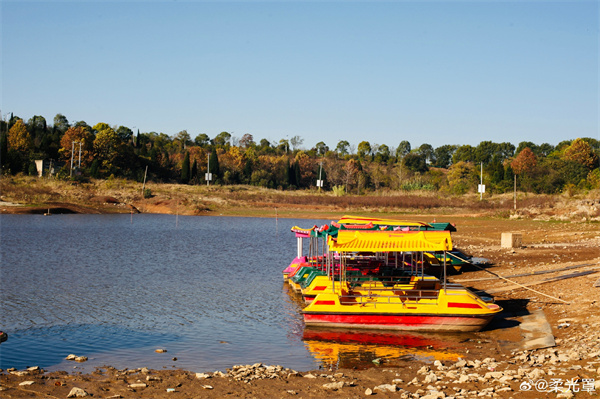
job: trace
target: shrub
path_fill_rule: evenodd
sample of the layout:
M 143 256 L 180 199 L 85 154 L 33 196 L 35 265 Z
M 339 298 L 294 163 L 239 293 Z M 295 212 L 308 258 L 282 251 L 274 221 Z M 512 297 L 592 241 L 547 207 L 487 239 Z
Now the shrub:
M 344 186 L 340 185 L 337 185 L 332 187 L 333 194 L 336 196 L 341 196 L 345 195 L 345 191 Z

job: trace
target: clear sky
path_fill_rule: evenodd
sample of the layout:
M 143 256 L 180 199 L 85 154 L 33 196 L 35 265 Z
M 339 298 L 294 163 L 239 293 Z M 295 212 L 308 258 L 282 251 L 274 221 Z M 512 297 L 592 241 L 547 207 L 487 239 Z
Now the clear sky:
M 4 118 L 10 111 L 26 120 L 40 114 L 51 124 L 56 113 L 62 113 L 72 122 L 82 120 L 93 126 L 98 122 L 173 135 L 185 129 L 193 138 L 204 132 L 212 138 L 224 130 L 239 138 L 246 133 L 272 141 L 299 136 L 304 139 L 303 147 L 308 148 L 322 140 L 333 149 L 341 139 L 356 145 L 363 140 L 392 147 L 407 139 L 414 148 L 426 142 L 436 147 L 446 144 L 475 145 L 482 141 L 551 143 L 578 137 L 599 137 L 599 6 L 597 1 L 513 1 L 507 2 L 467 1 L 266 1 L 134 1 L 112 2 L 84 1 L 1 1 L 2 49 L 1 111 Z

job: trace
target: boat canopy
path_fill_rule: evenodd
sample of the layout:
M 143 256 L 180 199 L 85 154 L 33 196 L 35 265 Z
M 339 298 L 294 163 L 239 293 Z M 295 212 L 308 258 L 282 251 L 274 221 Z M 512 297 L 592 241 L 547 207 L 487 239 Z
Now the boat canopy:
M 433 230 L 444 230 L 452 232 L 456 232 L 457 230 L 455 226 L 453 224 L 445 222 L 434 222 L 429 224 L 433 227 Z
M 296 237 L 304 238 L 315 237 L 322 238 L 333 237 L 337 237 L 339 231 L 389 231 L 387 232 L 396 231 L 411 232 L 420 231 L 456 231 L 456 228 L 450 223 L 435 223 L 416 222 L 397 219 L 378 218 L 355 216 L 346 215 L 336 222 L 332 221 L 330 225 L 325 224 L 319 227 L 315 225 L 310 228 L 303 228 L 296 226 L 292 227 L 291 231 L 295 233 Z
M 339 252 L 378 252 L 445 251 L 452 250 L 452 243 L 449 231 L 414 231 L 410 232 L 396 231 L 362 231 L 340 230 L 337 236 L 337 240 L 329 235 L 328 242 L 329 250 Z
M 430 224 L 422 222 L 415 222 L 397 219 L 378 218 L 355 216 L 345 215 L 336 224 L 348 227 L 350 225 L 370 225 L 374 227 L 377 226 L 391 226 L 398 227 L 398 226 L 418 229 L 433 228 Z

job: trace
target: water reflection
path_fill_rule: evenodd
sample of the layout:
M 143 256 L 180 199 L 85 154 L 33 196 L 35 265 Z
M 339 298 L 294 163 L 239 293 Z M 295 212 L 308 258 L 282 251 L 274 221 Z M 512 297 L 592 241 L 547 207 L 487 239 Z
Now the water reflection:
M 462 337 L 453 335 L 419 334 L 396 331 L 386 331 L 368 330 L 360 331 L 345 329 L 329 329 L 306 327 L 303 334 L 303 340 L 307 348 L 324 367 L 347 367 L 367 368 L 380 363 L 389 366 L 401 366 L 404 362 L 413 360 L 428 361 L 456 361 L 460 355 L 460 343 Z

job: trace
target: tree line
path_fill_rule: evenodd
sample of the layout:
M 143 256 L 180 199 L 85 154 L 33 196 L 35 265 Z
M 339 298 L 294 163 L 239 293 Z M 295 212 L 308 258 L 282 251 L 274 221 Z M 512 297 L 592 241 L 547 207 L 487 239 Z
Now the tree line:
M 264 138 L 257 142 L 249 132 L 238 138 L 224 131 L 211 138 L 203 132 L 193 138 L 185 129 L 173 136 L 155 132 L 134 132 L 126 126 L 111 126 L 104 122 L 91 126 L 82 120 L 71 124 L 64 115 L 58 113 L 50 126 L 43 116 L 34 116 L 27 121 L 14 115 L 0 122 L 0 164 L 3 174 L 38 174 L 34 160 L 51 160 L 55 178 L 80 179 L 118 177 L 142 181 L 147 171 L 149 179 L 158 182 L 178 182 L 182 184 L 205 184 L 206 172 L 212 175 L 211 185 L 247 184 L 277 189 L 301 189 L 314 188 L 319 177 L 323 180 L 323 188 L 338 193 L 361 193 L 377 190 L 429 190 L 458 195 L 475 191 L 482 175 L 487 192 L 500 193 L 512 190 L 515 182 L 520 190 L 537 193 L 553 193 L 581 191 L 600 188 L 600 142 L 592 138 L 579 138 L 562 141 L 555 146 L 547 143 L 537 144 L 525 141 L 517 144 L 482 141 L 478 146 L 445 144 L 437 147 L 425 143 L 414 149 L 407 140 L 400 140 L 395 147 L 363 141 L 355 145 L 343 139 L 331 147 L 322 140 L 307 150 L 300 136 L 272 142 Z

